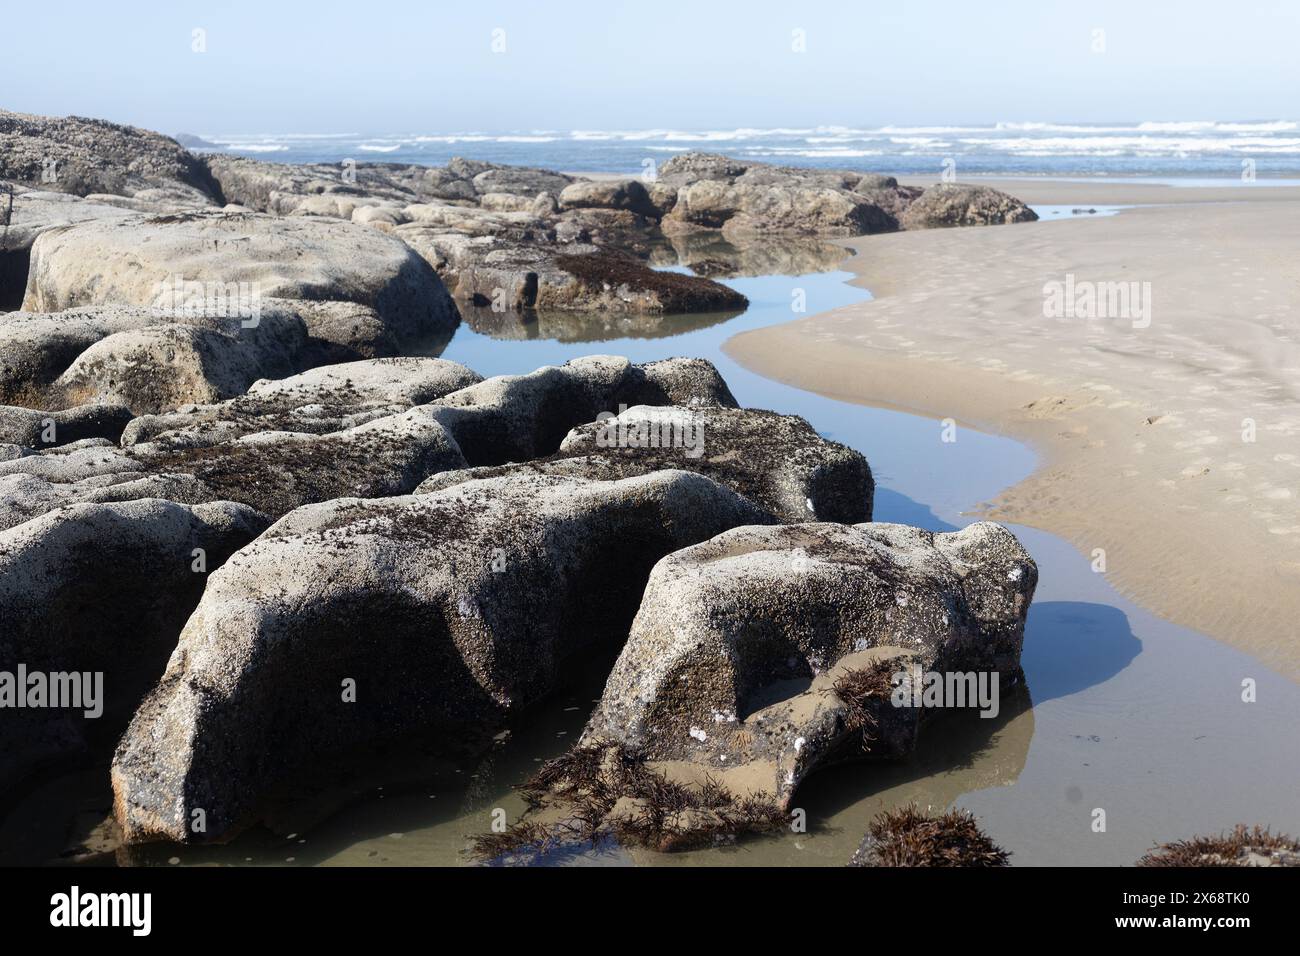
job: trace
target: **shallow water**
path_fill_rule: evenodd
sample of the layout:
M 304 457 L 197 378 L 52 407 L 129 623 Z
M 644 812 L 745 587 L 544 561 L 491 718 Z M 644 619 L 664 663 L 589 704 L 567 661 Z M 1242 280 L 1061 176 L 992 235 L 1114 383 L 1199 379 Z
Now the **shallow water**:
M 1040 584 L 1028 621 L 1023 659 L 1029 699 L 1003 700 L 999 717 L 952 716 L 928 726 L 913 759 L 893 765 L 869 764 L 836 768 L 812 776 L 795 802 L 807 812 L 809 832 L 748 840 L 736 846 L 668 855 L 610 847 L 553 862 L 592 865 L 843 865 L 855 849 L 875 812 L 904 802 L 969 808 L 1018 864 L 1128 864 L 1154 843 L 1249 822 L 1300 832 L 1300 688 L 1235 650 L 1154 617 L 1119 596 L 1069 543 L 1035 529 L 1013 527 L 1039 564 Z M 599 351 L 645 361 L 678 355 L 706 357 L 717 365 L 741 404 L 804 416 L 823 434 L 864 452 L 877 480 L 876 517 L 944 531 L 966 524 L 966 513 L 1030 473 L 1036 461 L 1030 449 L 1007 438 L 959 427 L 956 442 L 941 442 L 942 423 L 908 414 L 838 402 L 763 379 L 737 366 L 720 349 L 735 332 L 797 318 L 791 307 L 801 289 L 809 315 L 862 299 L 867 293 L 846 283 L 847 272 L 728 280 L 752 300 L 744 315 L 672 317 L 630 336 L 597 343 L 543 338 L 545 330 L 575 326 L 511 320 L 503 341 L 462 326 L 444 355 L 486 374 L 518 373 Z M 160 845 L 117 853 L 118 862 L 139 864 L 464 865 L 470 836 L 488 830 L 495 807 L 514 817 L 523 807 L 511 788 L 577 739 L 617 649 L 612 648 L 566 691 L 524 717 L 474 766 L 428 757 L 418 744 L 393 750 L 334 792 L 314 827 L 307 812 L 249 832 L 227 846 L 184 849 Z M 99 769 L 53 781 L 35 793 L 0 827 L 0 858 L 52 858 L 61 850 L 70 818 L 78 841 L 93 829 L 107 804 L 106 773 Z M 1242 679 L 1257 680 L 1257 703 L 1241 702 Z M 1093 832 L 1094 809 L 1106 811 L 1106 832 Z

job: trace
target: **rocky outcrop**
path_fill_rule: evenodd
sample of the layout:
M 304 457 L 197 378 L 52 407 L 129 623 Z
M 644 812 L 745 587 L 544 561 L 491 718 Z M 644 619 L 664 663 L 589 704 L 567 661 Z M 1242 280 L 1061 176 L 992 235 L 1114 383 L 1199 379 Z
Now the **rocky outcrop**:
M 874 484 L 866 459 L 856 451 L 822 438 L 801 418 L 756 410 L 719 407 L 635 406 L 607 419 L 572 429 L 554 455 L 522 463 L 437 474 L 423 482 L 416 493 L 431 493 L 471 479 L 509 474 L 563 475 L 598 480 L 615 480 L 667 469 L 683 469 L 700 473 L 744 496 L 779 522 L 825 521 L 864 522 L 871 519 Z
M 898 229 L 897 212 L 912 196 L 891 179 L 858 172 L 787 167 L 737 161 L 720 155 L 691 153 L 671 158 L 659 171 L 658 183 L 677 190 L 670 212 L 664 218 L 664 232 L 672 234 L 701 229 L 720 229 L 724 235 L 740 237 L 769 234 L 850 236 Z
M 209 403 L 239 395 L 260 378 L 281 378 L 321 364 L 384 356 L 438 354 L 460 321 L 454 304 L 432 269 L 404 244 L 371 230 L 322 220 L 284 219 L 248 214 L 206 213 L 156 217 L 129 217 L 47 230 L 34 242 L 24 311 L 0 318 L 0 401 L 32 407 L 55 407 L 92 402 L 121 402 L 139 413 L 156 412 L 192 402 Z
M 662 213 L 641 181 L 634 179 L 618 180 L 617 179 L 574 182 L 564 188 L 558 195 L 558 203 L 561 210 L 592 208 L 624 210 L 645 216 L 658 218 Z
M 216 401 L 238 395 L 259 379 L 289 375 L 332 356 L 337 347 L 312 336 L 312 330 L 341 339 L 352 334 L 355 327 L 346 319 L 332 331 L 321 320 L 317 305 L 268 300 L 261 302 L 256 320 L 176 315 L 145 308 L 94 306 L 53 313 L 15 312 L 0 317 L 0 401 L 33 408 L 55 409 L 91 403 L 121 404 L 140 414 L 176 408 L 187 403 Z M 341 314 L 365 308 L 339 307 Z
M 622 639 L 651 566 L 666 553 L 762 516 L 742 499 L 699 475 L 668 471 L 607 484 L 536 476 L 472 481 L 436 494 L 374 501 L 341 500 L 294 511 L 218 571 L 182 634 L 164 677 L 136 714 L 113 759 L 114 812 L 128 842 L 162 838 L 186 843 L 221 838 L 252 818 L 275 781 L 303 762 L 323 763 L 348 746 L 426 728 L 481 728 L 550 691 L 564 661 L 596 642 Z M 191 830 L 195 810 L 203 810 L 206 831 Z
M 587 356 L 559 366 L 547 366 L 526 375 L 498 376 L 449 394 L 428 409 L 455 437 L 467 460 L 475 466 L 527 461 L 554 452 L 572 428 L 627 405 L 737 406 L 734 397 L 712 364 L 704 360 L 670 359 L 636 366 L 620 356 Z
M 744 309 L 748 299 L 728 287 L 705 278 L 651 269 L 637 257 L 587 243 L 553 243 L 535 240 L 508 241 L 495 238 L 468 239 L 462 235 L 412 230 L 408 225 L 395 232 L 437 268 L 458 300 L 466 304 L 498 311 L 568 311 L 643 314 L 737 311 Z
M 226 310 L 246 320 L 254 317 L 261 298 L 353 303 L 370 307 L 390 334 L 417 353 L 422 343 L 448 336 L 457 321 L 454 307 L 433 270 L 404 244 L 376 232 L 322 219 L 301 218 L 287 219 L 248 213 L 213 212 L 125 219 L 110 223 L 90 222 L 40 235 L 33 246 L 25 310 L 56 311 L 90 304 L 148 306 L 174 312 Z
M 220 195 L 203 162 L 171 139 L 150 131 L 83 117 L 44 117 L 0 110 L 0 178 L 76 195 L 99 194 L 135 195 L 144 190 L 162 191 L 200 203 L 211 203 Z
M 904 229 L 917 229 L 1004 224 L 1036 221 L 1039 217 L 1021 201 L 1005 193 L 987 186 L 959 184 L 940 184 L 927 189 L 901 214 L 900 223 Z
M 574 753 L 549 774 L 555 793 L 534 799 L 534 810 L 555 816 L 581 792 L 584 820 L 595 814 L 617 833 L 654 811 L 661 841 L 689 840 L 692 833 L 733 827 L 746 799 L 770 821 L 774 811 L 788 810 L 798 785 L 815 769 L 846 759 L 904 757 L 913 749 L 926 709 L 909 703 L 924 701 L 936 713 L 935 698 L 921 696 L 931 674 L 971 676 L 960 706 L 997 705 L 998 696 L 1019 684 L 1024 621 L 1038 577 L 1034 562 L 1009 532 L 991 523 L 981 523 L 944 535 L 893 524 L 814 524 L 738 528 L 666 557 L 653 569 L 627 642 Z M 678 788 L 724 787 L 731 797 L 665 817 L 642 793 L 620 793 L 603 765 L 636 763 Z M 898 687 L 914 686 L 917 696 L 900 703 Z M 586 767 L 587 781 L 572 780 L 574 767 Z M 976 703 L 979 686 L 988 694 Z
M 100 438 L 117 441 L 132 417 L 130 409 L 123 405 L 105 404 L 90 404 L 52 412 L 44 412 L 16 406 L 0 406 L 0 443 L 13 444 L 29 448 L 56 447 L 89 438 Z
M 98 700 L 71 707 L 7 710 L 0 726 L 0 783 L 8 782 L 30 763 L 62 754 L 83 744 L 83 736 L 114 737 L 147 689 L 159 677 L 181 626 L 199 600 L 208 573 L 264 529 L 267 521 L 251 509 L 226 502 L 191 506 L 153 499 L 119 503 L 75 504 L 0 531 L 0 615 L 6 623 L 0 631 L 0 670 L 14 675 L 21 665 L 28 674 L 74 674 L 98 682 Z M 95 695 L 94 685 L 81 685 L 88 695 Z
M 284 379 L 264 379 L 254 382 L 246 394 L 221 403 L 187 406 L 174 412 L 139 416 L 131 421 L 122 436 L 122 445 L 150 442 L 172 448 L 209 446 L 259 432 L 294 432 L 320 434 L 340 431 L 432 401 L 482 380 L 480 376 L 461 364 L 424 356 L 376 359 L 322 366 Z

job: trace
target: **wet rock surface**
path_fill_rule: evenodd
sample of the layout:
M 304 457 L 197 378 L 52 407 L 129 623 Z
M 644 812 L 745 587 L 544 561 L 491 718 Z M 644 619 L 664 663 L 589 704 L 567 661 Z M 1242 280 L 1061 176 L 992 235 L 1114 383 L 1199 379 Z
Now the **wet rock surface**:
M 658 821 L 662 840 L 681 843 L 730 829 L 752 817 L 770 824 L 789 808 L 797 787 L 813 770 L 845 760 L 906 757 L 913 749 L 924 720 L 948 707 L 971 708 L 981 672 L 990 693 L 1008 694 L 1022 682 L 1019 664 L 1024 622 L 1038 577 L 1034 562 L 1008 531 L 988 522 L 943 535 L 894 524 L 818 524 L 741 527 L 665 557 L 652 571 L 626 645 L 574 752 L 559 762 L 533 796 L 533 813 L 561 828 L 571 828 L 571 807 L 599 791 L 600 824 L 616 831 L 656 810 L 643 793 L 620 793 L 607 765 L 635 764 L 662 776 L 668 785 L 706 793 L 714 782 L 728 797 Z M 920 695 L 926 674 L 971 674 L 971 698 L 922 707 L 895 698 L 905 673 Z M 522 824 L 531 842 L 537 825 L 526 815 Z M 590 816 L 594 807 L 587 801 L 579 815 Z M 575 782 L 575 767 L 589 778 Z

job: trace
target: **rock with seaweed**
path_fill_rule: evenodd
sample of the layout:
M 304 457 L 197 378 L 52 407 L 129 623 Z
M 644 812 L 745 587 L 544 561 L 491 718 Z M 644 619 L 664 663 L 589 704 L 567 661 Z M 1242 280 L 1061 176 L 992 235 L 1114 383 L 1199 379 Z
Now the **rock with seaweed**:
M 942 813 L 909 805 L 880 813 L 872 820 L 868 833 L 848 865 L 858 867 L 1004 867 L 1009 865 L 1009 853 L 998 846 L 982 831 L 973 815 L 961 809 L 953 809 Z
M 252 817 L 274 783 L 298 764 L 327 762 L 348 746 L 443 727 L 451 740 L 491 725 L 552 691 L 566 661 L 599 642 L 623 640 L 651 568 L 660 557 L 731 527 L 764 521 L 763 513 L 734 493 L 699 475 L 672 470 L 616 482 L 520 476 L 467 482 L 436 494 L 371 500 L 342 499 L 298 509 L 286 516 L 214 574 L 159 684 L 138 710 L 114 758 L 115 815 L 128 841 L 167 839 L 184 842 L 223 838 Z M 193 810 L 205 810 L 206 833 L 189 829 Z
M 715 406 L 692 407 L 639 405 L 571 430 L 554 454 L 526 462 L 433 475 L 416 490 L 424 494 L 474 478 L 516 473 L 567 475 L 610 481 L 672 467 L 695 471 L 739 492 L 780 522 L 829 521 L 853 523 L 871 520 L 874 483 L 867 460 L 858 452 L 819 436 L 803 419 L 766 411 Z
M 1273 833 L 1267 828 L 1239 824 L 1231 831 L 1217 836 L 1199 837 L 1157 845 L 1135 863 L 1140 867 L 1300 867 L 1300 840 L 1284 833 Z
M 700 785 L 711 779 L 736 794 L 788 811 L 797 786 L 813 771 L 841 760 L 904 758 L 913 750 L 924 719 L 942 711 L 898 690 L 923 685 L 922 675 L 955 675 L 972 697 L 938 704 L 975 709 L 978 682 L 1001 695 L 1022 684 L 1019 662 L 1025 619 L 1038 577 L 1034 562 L 1009 531 L 982 521 L 957 532 L 938 534 L 894 524 L 812 524 L 738 528 L 663 558 L 652 572 L 629 637 L 577 747 L 600 752 L 615 748 L 679 785 Z M 562 792 L 546 811 L 562 814 Z

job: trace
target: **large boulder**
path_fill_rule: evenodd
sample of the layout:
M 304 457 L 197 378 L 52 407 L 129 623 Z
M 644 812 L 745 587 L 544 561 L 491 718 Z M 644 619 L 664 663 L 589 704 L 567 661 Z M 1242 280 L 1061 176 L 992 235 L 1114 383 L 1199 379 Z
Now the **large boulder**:
M 897 228 L 897 221 L 868 198 L 841 188 L 785 180 L 768 183 L 729 183 L 712 179 L 700 181 L 679 190 L 676 203 L 668 219 L 700 227 L 721 229 L 725 235 L 746 236 L 765 233 L 846 236 L 891 231 Z
M 453 303 L 433 269 L 406 245 L 379 232 L 321 218 L 277 218 L 260 214 L 209 212 L 91 222 L 44 233 L 34 242 L 24 310 L 46 312 L 90 305 L 150 306 L 171 313 L 234 313 L 242 320 L 254 319 L 263 298 L 352 303 L 373 309 L 379 325 L 408 352 L 436 355 L 459 321 Z
M 203 162 L 168 137 L 152 132 L 99 120 L 76 117 L 44 117 L 0 110 L 0 177 L 82 196 L 96 193 L 132 196 L 140 190 L 161 189 L 191 195 L 197 202 L 211 202 L 220 195 Z
M 32 190 L 18 185 L 7 190 L 0 187 L 0 313 L 20 308 L 26 289 L 30 258 L 30 249 L 37 236 L 49 229 L 99 218 L 118 219 L 131 215 L 128 211 L 105 203 L 88 201 L 66 193 Z
M 927 189 L 902 212 L 899 222 L 904 229 L 916 229 L 1003 224 L 1037 221 L 1038 215 L 1018 199 L 988 186 L 961 184 L 940 184 Z
M 450 430 L 471 465 L 490 465 L 526 461 L 555 452 L 572 427 L 596 420 L 603 413 L 616 413 L 622 405 L 712 405 L 737 406 L 733 395 L 713 365 L 705 360 L 678 358 L 636 365 L 622 357 L 597 355 L 571 360 L 562 366 L 546 366 L 525 375 L 496 376 L 448 395 L 425 408 Z
M 634 406 L 608 418 L 573 429 L 553 455 L 523 463 L 439 473 L 422 482 L 416 493 L 430 493 L 471 479 L 507 474 L 566 475 L 598 480 L 614 480 L 672 468 L 695 471 L 741 494 L 781 522 L 832 521 L 855 523 L 871 520 L 874 484 L 867 460 L 858 452 L 821 437 L 801 418 L 757 410 L 720 407 Z
M 738 529 L 664 559 L 652 573 L 638 619 L 584 733 L 585 742 L 612 741 L 659 759 L 675 759 L 719 767 L 763 761 L 771 766 L 765 789 L 786 801 L 813 768 L 837 753 L 848 737 L 850 702 L 805 691 L 770 702 L 772 691 L 784 682 L 822 678 L 852 655 L 902 651 L 923 671 L 990 672 L 1017 682 L 1024 622 L 1038 577 L 1034 561 L 1007 530 L 985 521 L 956 532 L 938 534 L 896 524 L 790 525 Z M 917 721 L 904 720 L 905 738 L 876 741 L 872 746 L 887 752 L 909 751 Z M 800 709 L 808 692 L 817 706 Z M 702 737 L 691 728 L 712 730 Z
M 604 180 L 574 182 L 564 188 L 558 195 L 559 208 L 564 210 L 586 208 L 595 208 L 625 210 L 647 216 L 658 217 L 661 213 L 642 182 L 635 179 L 610 179 Z
M 664 218 L 664 231 L 673 236 L 701 229 L 721 229 L 725 235 L 741 238 L 763 235 L 812 235 L 845 236 L 897 230 L 897 214 L 915 194 L 899 187 L 894 179 L 853 171 L 778 166 L 734 160 L 717 154 L 689 153 L 673 157 L 660 168 L 656 182 L 675 191 L 670 200 L 671 210 Z
M 699 475 L 668 471 L 612 483 L 532 476 L 474 481 L 431 495 L 373 501 L 341 500 L 297 510 L 217 571 L 190 621 L 161 681 L 135 715 L 113 761 L 114 811 L 126 841 L 220 839 L 253 817 L 277 780 L 304 764 L 325 765 L 345 748 L 418 730 L 446 727 L 447 743 L 529 704 L 556 687 L 566 661 L 597 643 L 622 640 L 651 566 L 666 554 L 734 526 L 763 518 L 742 498 Z M 200 809 L 207 829 L 197 833 L 191 825 Z
M 82 745 L 86 739 L 105 740 L 115 737 L 147 688 L 159 677 L 182 625 L 201 595 L 208 573 L 264 529 L 268 521 L 251 509 L 227 502 L 190 506 L 154 499 L 118 503 L 84 503 L 62 508 L 0 532 L 0 662 L 0 671 L 43 675 L 50 690 L 67 674 L 85 679 L 81 689 L 98 700 L 70 706 L 7 710 L 0 726 L 0 786 L 37 760 L 56 756 Z
M 737 528 L 663 558 L 652 572 L 629 637 L 575 751 L 540 776 L 530 815 L 559 822 L 559 832 L 632 834 L 661 849 L 715 833 L 779 826 L 800 783 L 817 768 L 847 759 L 904 757 L 913 750 L 923 718 L 945 706 L 998 710 L 1000 695 L 1019 686 L 1024 622 L 1037 580 L 1036 564 L 1008 531 L 993 523 L 977 523 L 957 532 L 938 534 L 896 524 L 811 524 Z M 923 693 L 935 674 L 943 686 L 959 686 L 971 696 L 938 700 Z M 536 832 L 537 824 L 524 824 L 516 833 Z M 647 773 L 661 782 L 647 789 Z
M 517 240 L 490 236 L 476 237 L 407 225 L 394 231 L 435 267 L 457 299 L 465 304 L 502 311 L 572 311 L 606 313 L 659 314 L 735 311 L 743 310 L 749 302 L 742 294 L 707 278 L 654 270 L 636 256 L 587 243 L 552 243 L 533 237 Z
M 260 303 L 256 319 L 176 315 L 160 309 L 112 306 L 81 307 L 55 313 L 16 312 L 0 316 L 0 401 L 32 408 L 60 408 L 93 403 L 122 404 L 138 414 L 155 412 L 194 402 L 213 402 L 239 395 L 259 379 L 290 375 L 331 357 L 341 347 L 325 339 L 326 335 L 342 341 L 355 334 L 355 312 L 366 308 L 348 304 L 306 303 L 268 299 Z M 335 323 L 323 319 L 328 305 L 334 306 Z

